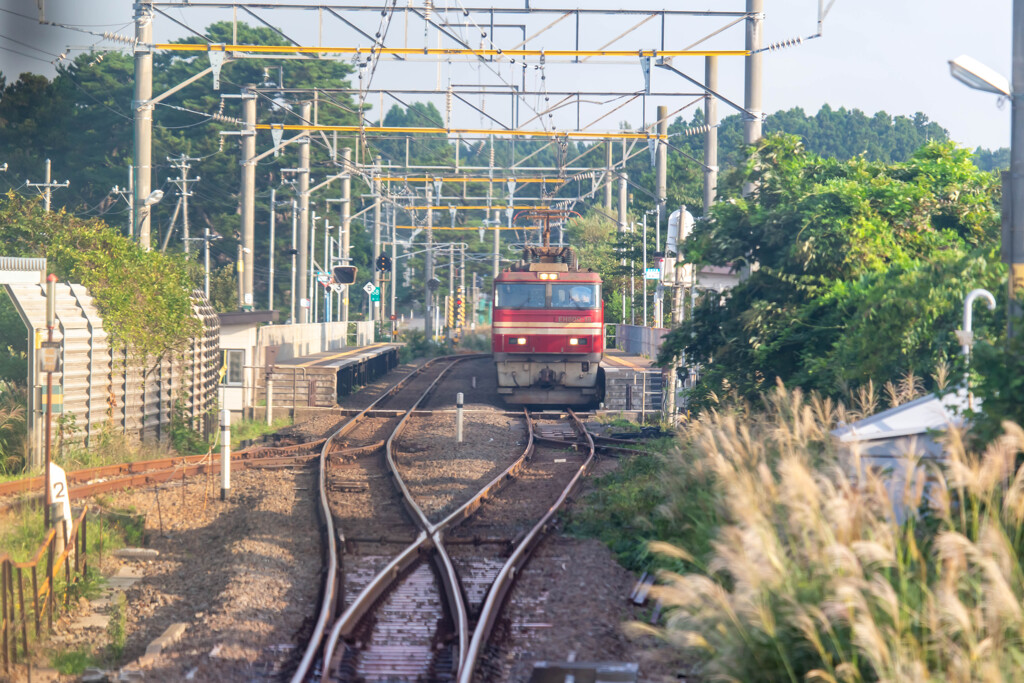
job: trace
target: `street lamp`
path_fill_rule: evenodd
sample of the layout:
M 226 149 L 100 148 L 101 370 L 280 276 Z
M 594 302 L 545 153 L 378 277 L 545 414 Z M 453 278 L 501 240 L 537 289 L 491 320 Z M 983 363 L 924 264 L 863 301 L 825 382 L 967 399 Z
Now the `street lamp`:
M 1002 260 L 1009 264 L 1007 335 L 1011 339 L 1016 333 L 1014 321 L 1022 313 L 1017 291 L 1024 287 L 1024 102 L 1020 101 L 1024 93 L 1024 0 L 1014 0 L 1012 24 L 1012 83 L 996 71 L 965 55 L 949 61 L 951 75 L 971 88 L 1009 98 L 1011 102 L 1011 158 L 1010 171 L 1002 173 Z
M 949 61 L 951 75 L 969 87 L 974 89 L 1010 97 L 1011 93 L 1009 81 L 1001 74 L 968 55 L 963 55 Z

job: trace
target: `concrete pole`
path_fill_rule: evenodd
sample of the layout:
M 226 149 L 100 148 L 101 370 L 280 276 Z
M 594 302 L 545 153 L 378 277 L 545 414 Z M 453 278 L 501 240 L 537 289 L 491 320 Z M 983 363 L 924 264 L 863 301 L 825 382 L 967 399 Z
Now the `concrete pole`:
M 493 240 L 492 263 L 492 276 L 496 278 L 500 272 L 500 251 L 501 235 L 500 212 L 495 210 L 493 216 Z
M 394 332 L 397 322 L 397 286 L 398 282 L 397 277 L 398 262 L 397 245 L 397 212 L 392 204 L 388 204 L 388 210 L 391 226 L 391 253 L 392 257 L 391 270 L 390 315 L 394 318 L 391 324 L 392 336 L 392 341 L 394 341 Z
M 714 201 L 717 191 L 718 161 L 717 101 L 711 94 L 706 94 L 704 103 L 705 123 L 708 126 L 704 141 L 704 162 L 705 166 L 703 202 L 703 212 L 706 217 Z M 717 56 L 706 56 L 705 61 L 705 82 L 708 88 L 717 91 Z
M 624 172 L 620 172 L 619 177 L 618 223 L 618 232 L 621 234 L 626 232 L 627 206 L 627 183 L 628 175 Z M 626 323 L 626 288 L 623 287 L 621 293 L 621 322 Z M 620 265 L 625 267 L 626 263 L 624 255 L 620 260 Z
M 1003 250 L 1010 267 L 1009 276 L 1007 338 L 1014 338 L 1020 331 L 1014 324 L 1022 312 L 1020 289 L 1024 287 L 1024 99 L 1024 24 L 1024 0 L 1015 0 L 1013 10 L 1013 35 L 1012 86 L 1011 174 L 1011 223 L 1008 237 L 1010 243 Z
M 255 127 L 256 119 L 256 94 L 247 88 L 242 91 L 243 114 L 242 157 L 241 186 L 242 190 L 241 213 L 243 256 L 244 265 L 242 274 L 243 280 L 243 306 L 251 308 L 253 304 L 254 238 L 255 204 L 255 162 L 251 161 L 255 157 L 256 141 Z
M 291 271 L 290 294 L 290 324 L 296 324 L 296 309 L 297 301 L 296 297 L 297 289 L 296 265 L 297 251 L 298 213 L 298 202 L 293 198 L 291 203 L 292 217 L 291 225 L 292 229 L 291 240 Z
M 605 161 L 606 181 L 604 187 L 604 209 L 609 215 L 612 210 L 612 196 L 613 192 L 612 167 L 612 142 L 610 138 L 605 141 Z
M 134 165 L 130 163 L 129 168 L 128 191 L 129 198 L 128 202 L 129 216 L 128 237 L 133 240 L 134 236 L 135 226 L 135 206 L 134 183 Z
M 429 284 L 434 275 L 434 268 L 432 246 L 433 248 L 433 218 L 432 213 L 433 193 L 429 178 L 426 182 L 426 207 L 427 225 L 426 249 L 425 298 L 425 336 L 428 341 L 433 340 L 434 330 L 434 324 L 433 320 L 434 312 L 432 293 Z
M 372 281 L 375 286 L 379 287 L 381 283 L 381 274 L 376 267 L 375 261 L 383 252 L 381 248 L 381 183 L 380 179 L 381 157 L 377 156 L 374 163 L 375 176 L 373 180 L 374 207 L 373 212 L 373 248 L 371 258 L 373 262 L 372 273 Z M 375 315 L 378 306 L 381 313 L 384 309 L 383 300 L 375 305 L 371 302 L 370 313 L 370 320 L 381 319 L 383 315 Z
M 190 165 L 183 160 L 181 176 L 182 180 L 182 202 L 183 224 L 183 250 L 186 255 L 190 253 L 190 231 L 188 217 L 188 198 L 191 194 L 189 190 L 188 172 Z
M 236 269 L 237 293 L 237 305 L 241 311 L 244 299 L 244 251 L 243 244 L 239 243 L 237 246 Z
M 449 242 L 449 285 L 448 292 L 449 306 L 452 316 L 452 323 L 449 327 L 449 336 L 453 333 L 455 327 L 454 310 L 452 307 L 454 303 L 455 287 L 454 283 L 455 271 L 455 259 L 454 244 Z
M 343 264 L 350 265 L 351 211 L 351 196 L 352 148 L 343 148 L 343 170 L 346 175 L 342 180 L 342 200 L 341 207 L 342 229 L 341 256 Z M 343 284 L 341 295 L 342 299 L 341 322 L 347 323 L 349 320 L 350 286 Z
M 204 292 L 205 296 L 209 301 L 210 293 L 210 232 L 208 224 L 204 226 Z
M 51 159 L 45 159 L 45 180 L 44 201 L 45 213 L 50 213 L 51 209 Z
M 308 323 L 310 319 L 310 306 L 308 284 L 306 274 L 308 267 L 309 234 L 310 230 L 309 197 L 310 141 L 308 137 L 300 142 L 299 169 L 299 227 L 297 253 L 298 261 L 295 272 L 300 309 L 298 314 L 300 323 Z M 301 121 L 310 121 L 312 102 L 303 102 L 301 106 Z M 301 305 L 304 300 L 305 306 Z
M 667 106 L 661 105 L 657 107 L 657 129 L 658 137 L 656 148 L 656 197 L 658 217 L 664 214 L 667 198 L 667 156 L 668 114 Z M 646 279 L 644 283 L 646 292 Z M 644 247 L 646 248 L 646 236 Z
M 763 28 L 763 0 L 746 0 L 747 11 L 745 48 L 752 53 L 745 58 L 745 68 L 744 107 L 751 113 L 744 116 L 744 144 L 755 145 L 762 137 L 762 126 L 761 122 L 762 106 L 762 54 L 758 51 L 762 48 Z
M 276 234 L 276 188 L 271 188 L 271 193 L 269 223 L 269 237 L 268 260 L 269 265 L 268 288 L 268 310 L 273 310 L 274 304 L 275 266 Z
M 151 50 L 153 13 L 152 0 L 140 0 L 135 5 L 135 37 L 137 41 L 134 64 L 134 94 L 133 99 L 134 121 L 134 165 L 135 175 L 134 192 L 132 200 L 140 246 L 146 251 L 151 250 L 151 235 L 150 208 L 142 205 L 151 192 L 152 120 L 153 105 L 149 103 L 152 97 L 152 67 L 153 59 Z

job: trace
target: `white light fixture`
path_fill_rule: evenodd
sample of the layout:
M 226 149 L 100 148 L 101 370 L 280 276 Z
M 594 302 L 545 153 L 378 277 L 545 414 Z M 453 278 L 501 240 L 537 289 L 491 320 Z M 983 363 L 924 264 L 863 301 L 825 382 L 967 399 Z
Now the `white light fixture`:
M 1008 97 L 1012 94 L 1009 80 L 993 69 L 967 55 L 962 55 L 949 61 L 951 75 L 955 78 L 971 88 Z
M 160 202 L 164 196 L 164 192 L 161 190 L 155 190 L 149 194 L 143 202 L 144 206 L 151 206 L 156 204 Z

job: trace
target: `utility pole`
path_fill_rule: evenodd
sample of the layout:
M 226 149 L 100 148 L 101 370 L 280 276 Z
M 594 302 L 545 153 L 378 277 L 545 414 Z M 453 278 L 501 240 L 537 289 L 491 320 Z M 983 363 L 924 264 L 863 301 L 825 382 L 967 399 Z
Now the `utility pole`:
M 454 243 L 449 243 L 449 287 L 448 289 L 449 307 L 454 306 L 455 285 L 454 287 L 455 269 Z M 452 323 L 449 327 L 449 337 L 453 336 L 455 327 L 454 320 L 454 310 L 450 308 L 452 316 Z
M 69 181 L 66 180 L 64 183 L 54 183 L 51 179 L 51 160 L 46 158 L 45 165 L 45 181 L 42 183 L 32 183 L 26 180 L 26 186 L 37 188 L 42 188 L 42 192 L 44 199 L 45 212 L 50 214 L 51 208 L 51 190 L 57 188 L 65 188 L 69 186 Z
M 210 294 L 210 243 L 211 239 L 209 225 L 205 223 L 204 228 L 204 293 L 207 300 L 209 300 Z
M 351 198 L 352 148 L 344 148 L 343 153 L 343 170 L 345 175 L 342 179 L 342 200 L 341 211 L 342 225 L 341 256 L 342 264 L 350 265 L 351 206 Z M 350 285 L 343 285 L 341 295 L 342 299 L 341 322 L 347 323 L 349 321 Z
M 269 221 L 269 232 L 270 234 L 268 254 L 269 265 L 268 288 L 268 310 L 274 310 L 275 261 L 276 239 L 276 188 L 271 188 L 270 210 Z
M 310 320 L 310 297 L 311 293 L 307 288 L 307 281 L 306 277 L 310 227 L 309 212 L 310 138 L 306 138 L 298 142 L 300 146 L 299 171 L 299 221 L 297 278 L 295 278 L 298 285 L 298 297 L 300 305 L 299 322 L 307 324 Z M 312 103 L 307 101 L 301 104 L 301 121 L 310 121 Z
M 612 169 L 613 165 L 612 156 L 612 139 L 606 139 L 605 144 L 605 163 L 606 181 L 604 185 L 604 208 L 606 213 L 610 214 L 612 210 L 612 198 L 613 190 Z
M 762 56 L 761 52 L 763 33 L 763 0 L 746 0 L 747 15 L 745 49 L 751 53 L 745 58 L 744 108 L 750 113 L 744 116 L 744 144 L 755 145 L 762 138 Z
M 492 264 L 492 274 L 495 279 L 500 274 L 500 229 L 500 212 L 495 209 L 493 216 L 493 241 Z
M 426 341 L 432 341 L 434 336 L 433 317 L 434 313 L 433 306 L 433 293 L 430 284 L 434 276 L 433 249 L 433 218 L 432 213 L 433 195 L 429 178 L 426 183 L 426 205 L 427 229 L 426 246 L 425 303 L 425 318 L 424 327 Z
M 397 323 L 397 287 L 398 283 L 397 276 L 398 261 L 397 246 L 397 211 L 393 204 L 389 203 L 388 208 L 391 226 L 391 249 L 392 253 L 391 274 L 390 313 L 392 318 L 391 327 L 391 340 L 395 341 L 395 331 Z M 390 194 L 390 181 L 389 183 L 389 196 Z
M 372 270 L 372 281 L 375 287 L 380 287 L 381 272 L 376 268 L 375 260 L 383 253 L 381 249 L 381 183 L 380 179 L 381 157 L 375 157 L 373 185 L 372 189 L 374 197 L 373 220 L 373 249 L 371 259 L 374 263 Z M 383 313 L 383 301 L 379 301 L 375 307 L 371 301 L 370 321 L 384 317 L 375 315 L 375 310 L 379 305 L 379 310 Z
M 706 92 L 704 100 L 705 123 L 707 127 L 704 142 L 704 163 L 705 167 L 704 180 L 703 213 L 707 216 L 714 201 L 717 191 L 718 162 L 717 109 L 717 101 L 715 97 Z M 705 82 L 708 89 L 717 91 L 717 56 L 706 56 L 705 61 Z
M 292 217 L 291 256 L 291 277 L 290 302 L 290 323 L 294 325 L 297 321 L 296 316 L 296 295 L 297 291 L 296 262 L 298 251 L 296 242 L 298 229 L 298 202 L 293 198 L 291 203 Z
M 243 255 L 243 272 L 239 274 L 243 281 L 243 294 L 242 307 L 251 308 L 254 302 L 253 293 L 255 198 L 256 133 L 255 129 L 256 119 L 256 94 L 248 86 L 241 91 L 244 128 L 242 135 L 241 187 L 242 191 L 241 212 Z
M 626 232 L 627 202 L 627 188 L 628 174 L 620 171 L 619 178 L 618 224 L 618 230 L 620 238 Z M 626 321 L 626 300 L 625 287 L 623 286 L 621 294 L 621 319 L 624 324 Z M 625 255 L 623 254 L 620 260 L 620 265 L 624 268 L 626 264 Z
M 133 201 L 135 218 L 137 222 L 136 230 L 141 248 L 145 251 L 151 250 L 151 209 L 143 204 L 151 193 L 152 118 L 154 105 L 150 101 L 152 97 L 152 65 L 153 21 L 154 13 L 152 0 L 139 0 L 135 4 L 135 38 L 133 111 L 134 115 L 134 153 L 135 177 Z
M 173 232 L 179 210 L 183 213 L 183 249 L 186 254 L 190 253 L 190 241 L 188 217 L 188 197 L 192 195 L 188 188 L 189 184 L 201 180 L 197 177 L 193 179 L 188 178 L 188 172 L 191 166 L 189 162 L 200 161 L 196 158 L 192 158 L 183 154 L 179 157 L 166 157 L 167 161 L 178 170 L 178 177 L 167 179 L 178 187 L 179 201 L 170 225 L 162 243 L 161 252 L 166 250 Z
M 657 126 L 658 138 L 656 146 L 656 201 L 657 223 L 659 234 L 661 217 L 665 212 L 667 201 L 667 155 L 668 113 L 667 106 L 657 106 L 657 115 L 658 119 Z M 644 247 L 644 269 L 647 267 L 646 251 L 647 247 L 646 230 L 646 215 L 645 213 Z M 646 272 L 644 278 L 645 306 L 646 308 Z M 645 325 L 647 324 L 645 315 Z
M 1004 259 L 1009 265 L 1007 336 L 1011 339 L 1021 332 L 1014 326 L 1022 311 L 1020 290 L 1024 287 L 1024 103 L 1021 99 L 1024 95 L 1024 0 L 1015 0 L 1013 8 L 1013 56 L 1011 78 L 1012 87 L 1011 172 L 1010 228 L 1004 239 L 1003 253 Z

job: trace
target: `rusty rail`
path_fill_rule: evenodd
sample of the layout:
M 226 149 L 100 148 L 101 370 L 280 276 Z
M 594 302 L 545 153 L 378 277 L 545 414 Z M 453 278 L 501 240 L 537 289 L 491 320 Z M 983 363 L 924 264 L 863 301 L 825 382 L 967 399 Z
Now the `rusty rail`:
M 596 451 L 593 439 L 583 424 L 572 410 L 568 410 L 568 414 L 575 430 L 586 439 L 589 449 L 589 455 L 559 497 L 546 513 L 521 541 L 500 571 L 492 584 L 478 618 L 477 624 L 460 670 L 458 679 L 459 683 L 471 683 L 477 662 L 484 646 L 489 640 L 491 631 L 498 617 L 505 598 L 514 580 L 547 530 L 552 519 L 575 489 L 592 464 Z
M 59 602 L 63 602 L 63 609 L 69 608 L 71 588 L 85 578 L 87 567 L 87 522 L 85 508 L 73 522 L 69 533 L 66 520 L 62 520 L 60 531 L 55 527 L 48 530 L 42 543 L 29 561 L 16 562 L 7 555 L 0 556 L 0 646 L 0 658 L 7 673 L 19 659 L 19 634 L 20 638 L 20 658 L 27 660 L 30 655 L 28 631 L 30 622 L 34 625 L 35 641 L 42 637 L 42 622 L 45 615 L 47 633 L 53 632 L 54 611 L 60 609 Z M 31 576 L 30 604 L 26 606 L 25 573 Z M 58 533 L 70 540 L 63 549 L 58 553 Z M 63 575 L 63 601 L 57 594 L 61 588 L 56 581 Z M 39 570 L 45 554 L 45 572 L 40 583 Z
M 432 359 L 396 383 L 326 439 L 322 449 L 319 464 L 319 482 L 320 512 L 327 541 L 327 566 L 324 576 L 324 588 L 318 618 L 301 660 L 291 679 L 292 683 L 299 683 L 305 680 L 319 651 L 333 614 L 338 592 L 338 539 L 344 540 L 342 531 L 335 529 L 328 501 L 326 469 L 334 440 L 348 434 L 381 402 L 397 393 L 415 378 L 437 363 L 450 360 L 452 366 L 457 362 L 484 357 L 488 354 L 467 354 Z M 436 379 L 424 394 L 428 393 L 437 381 Z M 329 662 L 329 657 L 325 656 L 322 661 Z M 420 541 L 412 545 L 419 547 Z M 421 534 L 421 542 L 425 535 Z

